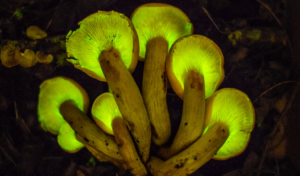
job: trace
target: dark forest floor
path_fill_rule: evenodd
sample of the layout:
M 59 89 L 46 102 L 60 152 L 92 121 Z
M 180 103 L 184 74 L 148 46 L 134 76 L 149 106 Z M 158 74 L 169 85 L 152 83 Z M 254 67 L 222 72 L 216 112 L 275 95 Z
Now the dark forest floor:
M 71 30 L 77 29 L 79 21 L 98 10 L 114 10 L 130 16 L 135 8 L 151 1 L 145 0 L 134 1 L 124 0 L 0 0 L 0 48 L 12 41 L 18 42 L 22 52 L 28 47 L 35 51 L 41 50 L 54 56 L 54 61 L 50 64 L 38 64 L 30 68 L 24 68 L 19 65 L 11 68 L 7 68 L 0 64 L 0 175 L 42 175 L 46 176 L 59 175 L 68 176 L 72 175 L 85 176 L 103 175 L 108 176 L 118 175 L 123 176 L 132 174 L 121 170 L 109 163 L 99 163 L 85 148 L 74 154 L 65 153 L 58 145 L 55 136 L 45 132 L 40 128 L 37 119 L 37 102 L 39 90 L 39 86 L 45 79 L 60 75 L 72 78 L 80 84 L 88 92 L 91 103 L 99 95 L 107 90 L 107 85 L 88 76 L 67 63 L 64 45 L 64 36 Z M 292 53 L 285 29 L 285 13 L 286 7 L 285 0 L 207 0 L 163 0 L 154 2 L 168 3 L 179 8 L 187 14 L 194 26 L 194 33 L 207 36 L 218 44 L 224 55 L 225 78 L 220 88 L 231 87 L 239 89 L 247 94 L 254 104 L 256 115 L 256 124 L 246 151 L 237 157 L 224 161 L 211 160 L 192 175 L 214 176 L 223 175 L 229 176 L 248 175 L 274 176 L 285 175 L 299 175 L 296 168 L 296 164 L 287 155 L 288 151 L 286 134 L 284 132 L 287 127 L 285 118 L 282 114 L 285 106 L 290 100 L 292 91 L 297 82 L 291 73 L 292 63 Z M 180 122 L 182 101 L 169 87 L 167 98 L 172 124 L 173 138 Z M 31 40 L 26 37 L 25 30 L 32 25 L 36 25 L 47 32 L 48 37 L 30 45 Z M 140 87 L 142 79 L 143 63 L 139 62 L 133 76 Z M 242 37 L 236 40 L 229 36 L 235 36 L 237 30 L 242 31 Z M 59 42 L 55 43 L 49 39 L 59 36 Z M 260 31 L 261 35 L 257 37 L 256 32 Z M 272 131 L 278 127 L 272 135 Z M 277 37 L 272 38 L 272 34 Z

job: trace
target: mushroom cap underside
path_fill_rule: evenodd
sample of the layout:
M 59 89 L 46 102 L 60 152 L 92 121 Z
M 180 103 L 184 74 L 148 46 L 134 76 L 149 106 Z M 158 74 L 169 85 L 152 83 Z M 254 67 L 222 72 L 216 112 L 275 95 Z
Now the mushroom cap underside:
M 40 86 L 40 90 L 38 104 L 38 119 L 42 128 L 46 131 L 48 131 L 54 134 L 58 134 L 61 127 L 66 122 L 60 113 L 59 107 L 62 103 L 69 100 L 73 100 L 77 107 L 84 112 L 88 112 L 87 111 L 89 104 L 89 100 L 88 96 L 86 92 L 78 83 L 71 79 L 66 77 L 58 76 L 60 77 L 55 77 L 44 81 Z
M 112 122 L 115 117 L 122 117 L 122 116 L 116 103 L 112 94 L 108 92 L 106 92 L 97 97 L 94 102 L 92 108 L 92 116 L 97 125 L 105 132 L 108 134 L 113 135 L 114 135 L 112 127 Z
M 90 76 L 101 81 L 106 81 L 105 77 L 100 66 L 99 60 L 99 56 L 102 51 L 106 49 L 111 48 L 117 49 L 120 53 L 121 58 L 126 66 L 130 72 L 133 72 L 136 66 L 138 59 L 139 47 L 138 38 L 135 30 L 132 23 L 129 18 L 122 14 L 114 11 L 99 11 L 92 14 L 87 17 L 79 22 L 80 27 L 75 31 L 70 31 L 67 37 L 66 45 L 68 57 L 68 61 L 72 63 L 74 67 L 81 70 Z
M 205 98 L 207 98 L 219 87 L 222 82 L 224 78 L 224 58 L 222 52 L 218 46 L 213 41 L 206 37 L 201 35 L 190 35 L 181 38 L 176 41 L 171 48 L 168 56 L 166 62 L 166 67 L 168 78 L 173 89 L 178 96 L 183 100 L 184 85 L 184 81 L 187 74 L 190 70 L 197 72 L 203 75 L 204 79 L 205 91 Z
M 80 150 L 80 149 L 84 147 L 84 145 L 76 139 L 75 132 L 67 122 L 61 126 L 61 127 L 58 134 L 57 139 L 58 144 L 60 145 L 62 149 L 69 153 L 75 153 Z
M 165 38 L 168 42 L 168 49 L 170 49 L 173 43 L 179 38 L 193 33 L 193 26 L 186 14 L 176 7 L 167 4 L 159 3 L 149 3 L 138 7 L 131 15 L 132 22 L 137 32 L 139 38 L 140 54 L 140 60 L 144 62 L 146 51 L 146 46 L 148 41 L 156 37 L 161 37 Z
M 250 139 L 251 133 L 254 127 L 255 121 L 255 113 L 252 102 L 247 95 L 243 92 L 239 90 L 232 88 L 224 88 L 215 92 L 212 96 L 207 99 L 206 104 L 205 127 L 204 134 L 210 126 L 217 122 L 221 122 L 228 125 L 229 131 L 229 136 L 223 145 L 218 151 L 214 157 L 214 159 L 221 160 L 229 159 L 242 153 L 246 148 Z

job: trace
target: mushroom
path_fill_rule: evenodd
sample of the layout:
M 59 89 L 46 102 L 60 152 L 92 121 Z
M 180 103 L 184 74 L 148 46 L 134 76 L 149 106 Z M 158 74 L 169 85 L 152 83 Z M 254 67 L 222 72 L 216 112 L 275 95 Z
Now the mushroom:
M 58 134 L 57 139 L 58 144 L 60 145 L 63 150 L 69 153 L 75 153 L 77 152 L 85 146 L 75 138 L 75 132 L 68 123 L 64 123 L 61 127 Z
M 186 149 L 166 161 L 163 161 L 156 157 L 151 157 L 147 166 L 153 175 L 187 175 L 194 172 L 212 158 L 220 160 L 225 160 L 241 154 L 247 146 L 255 123 L 255 117 L 253 105 L 247 95 L 241 91 L 233 88 L 224 88 L 214 93 L 211 97 L 207 99 L 205 120 L 206 128 L 203 135 L 199 139 Z
M 165 63 L 168 52 L 173 43 L 179 38 L 191 34 L 193 31 L 193 26 L 186 14 L 178 8 L 167 4 L 157 3 L 149 3 L 141 6 L 136 9 L 131 16 L 132 22 L 138 34 L 140 47 L 140 60 L 145 61 L 143 74 L 142 93 L 146 108 L 147 109 L 152 127 L 152 141 L 159 146 L 165 144 L 168 140 L 171 134 L 171 127 L 170 118 L 167 106 L 166 98 L 167 88 L 167 77 L 165 71 Z
M 38 61 L 38 62 L 46 64 L 50 64 L 53 60 L 53 55 L 49 54 L 48 55 L 41 51 L 37 51 L 36 53 L 36 57 Z
M 183 101 L 183 111 L 180 125 L 172 144 L 169 148 L 162 148 L 159 152 L 161 156 L 167 159 L 178 153 L 187 147 L 199 138 L 203 131 L 204 126 L 205 106 L 205 98 L 208 98 L 219 86 L 223 80 L 224 74 L 223 61 L 224 63 L 223 55 L 219 47 L 211 40 L 204 36 L 198 35 L 188 35 L 190 36 L 183 37 L 177 40 L 173 45 L 169 53 L 166 63 L 166 68 L 169 80 L 172 87 L 175 92 Z
M 22 67 L 27 68 L 34 66 L 37 62 L 38 62 L 35 54 L 32 50 L 28 49 L 27 49 L 23 52 L 25 53 L 21 53 L 22 56 L 21 57 L 19 60 L 19 63 Z
M 1 57 L 1 61 L 4 66 L 9 68 L 15 66 L 19 64 L 19 58 L 21 57 L 20 48 L 13 45 L 11 44 L 10 44 L 3 46 L 3 48 L 1 50 L 1 54 L 0 59 Z
M 76 136 L 78 134 L 81 138 L 85 140 L 88 145 L 110 157 L 119 161 L 123 161 L 123 157 L 119 154 L 119 150 L 117 145 L 114 139 L 106 134 L 91 120 L 85 114 L 87 111 L 89 103 L 89 99 L 85 91 L 78 83 L 73 80 L 69 78 L 63 77 L 57 77 L 46 80 L 40 86 L 40 90 L 38 104 L 38 119 L 42 128 L 46 131 L 48 131 L 54 134 L 59 134 L 60 130 L 67 121 L 75 132 Z
M 69 60 L 76 68 L 82 70 L 90 76 L 101 81 L 106 81 L 111 89 L 114 97 L 127 126 L 133 137 L 143 161 L 146 162 L 149 156 L 151 137 L 151 130 L 150 121 L 140 92 L 130 72 L 132 72 L 135 68 L 137 63 L 139 50 L 138 39 L 136 32 L 131 22 L 127 17 L 120 13 L 112 11 L 107 12 L 103 11 L 99 11 L 90 15 L 80 22 L 79 23 L 80 27 L 76 31 L 68 33 L 66 45 Z
M 47 33 L 39 28 L 38 26 L 29 26 L 31 27 L 27 28 L 26 33 L 27 37 L 34 40 L 39 39 L 43 39 L 41 38 L 47 37 Z
M 92 109 L 92 116 L 97 125 L 104 131 L 109 134 L 114 135 L 116 141 L 119 147 L 121 155 L 122 155 L 127 166 L 127 167 L 133 175 L 147 175 L 147 171 L 144 165 L 141 161 L 136 151 L 134 143 L 131 138 L 130 134 L 124 121 L 117 105 L 112 94 L 107 92 L 108 93 L 104 93 L 97 97 L 93 104 Z

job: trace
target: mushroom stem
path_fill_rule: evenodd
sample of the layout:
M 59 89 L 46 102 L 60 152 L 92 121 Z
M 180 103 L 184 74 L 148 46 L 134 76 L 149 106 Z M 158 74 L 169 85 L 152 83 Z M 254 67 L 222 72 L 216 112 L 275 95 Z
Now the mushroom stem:
M 141 161 L 137 153 L 129 132 L 125 123 L 123 119 L 119 117 L 115 117 L 112 123 L 113 132 L 114 132 L 115 139 L 119 147 L 121 155 L 124 157 L 124 160 L 127 166 L 127 167 L 133 175 L 137 175 L 141 176 L 143 175 L 147 175 L 147 171 L 144 165 Z
M 81 137 L 77 134 L 76 135 L 76 139 L 82 143 L 83 143 L 86 148 L 90 151 L 92 155 L 96 157 L 100 162 L 110 162 L 117 166 L 117 167 L 121 168 L 125 170 L 129 169 L 128 168 L 124 161 L 122 160 L 115 159 L 111 157 L 106 155 L 102 152 L 97 150 L 89 145 L 88 142 L 87 142 Z
M 112 93 L 122 115 L 129 130 L 133 136 L 134 140 L 138 147 L 139 153 L 141 157 L 143 162 L 145 162 L 148 160 L 150 148 L 151 140 L 151 130 L 150 121 L 140 92 L 132 76 L 128 70 L 125 66 L 121 58 L 119 51 L 114 48 L 110 48 L 102 51 L 99 57 L 100 65 L 104 74 L 108 84 L 112 91 Z
M 184 86 L 183 109 L 181 121 L 180 125 L 172 144 L 170 148 L 161 148 L 159 154 L 166 159 L 168 159 L 177 154 L 189 146 L 200 137 L 203 131 L 204 126 L 205 106 L 205 96 L 204 83 L 204 79 L 203 75 L 196 71 L 190 70 L 187 74 L 185 79 Z
M 142 93 L 147 111 L 152 125 L 152 140 L 155 144 L 159 146 L 165 144 L 168 140 L 171 134 L 171 127 L 170 118 L 168 110 L 166 98 L 167 90 L 167 76 L 165 70 L 165 65 L 166 59 L 168 52 L 168 42 L 162 37 L 157 37 L 152 39 L 147 42 L 146 51 L 146 57 L 144 67 L 142 87 Z
M 70 125 L 75 132 L 75 134 L 78 134 L 81 138 L 85 140 L 87 144 L 99 151 L 103 152 L 106 155 L 115 159 L 119 160 L 123 160 L 123 158 L 120 154 L 119 149 L 113 137 L 106 134 L 99 128 L 97 127 L 95 123 L 91 120 L 76 106 L 75 105 L 73 100 L 69 100 L 62 103 L 59 110 L 63 117 Z
M 155 176 L 165 176 L 163 175 L 181 176 L 190 174 L 194 172 L 212 158 L 227 139 L 229 135 L 229 130 L 227 126 L 223 123 L 217 122 L 209 128 L 205 134 L 194 143 L 190 146 L 178 154 L 174 156 L 168 160 L 163 162 L 163 161 L 155 157 L 151 157 L 147 165 L 151 173 Z

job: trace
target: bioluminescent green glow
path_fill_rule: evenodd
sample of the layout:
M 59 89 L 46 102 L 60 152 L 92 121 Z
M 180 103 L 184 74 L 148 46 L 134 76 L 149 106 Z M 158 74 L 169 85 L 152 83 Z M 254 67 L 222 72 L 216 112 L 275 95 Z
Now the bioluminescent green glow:
M 80 27 L 76 31 L 68 33 L 66 45 L 68 56 L 73 58 L 68 59 L 75 67 L 85 72 L 89 75 L 97 79 L 101 80 L 105 80 L 98 58 L 102 50 L 107 49 L 112 47 L 119 50 L 122 59 L 124 63 L 127 68 L 131 65 L 133 49 L 133 40 L 134 32 L 131 27 L 129 22 L 123 14 L 116 12 L 112 11 L 108 12 L 99 11 L 87 17 L 79 23 Z
M 59 110 L 61 104 L 65 101 L 70 100 L 74 100 L 79 109 L 86 112 L 89 104 L 89 99 L 84 89 L 77 83 L 73 80 L 65 77 L 56 77 L 44 81 L 40 86 L 40 90 L 38 104 L 38 119 L 42 128 L 46 131 L 48 131 L 54 134 L 58 134 L 60 128 L 61 128 L 62 124 L 66 123 Z
M 157 4 L 159 5 L 152 5 L 150 6 L 144 5 L 138 8 L 133 14 L 132 18 L 132 22 L 137 32 L 139 38 L 140 52 L 140 57 L 144 60 L 146 52 L 146 47 L 148 40 L 159 36 L 163 37 L 167 40 L 169 45 L 169 49 L 176 40 L 181 37 L 191 34 L 193 31 L 193 25 L 185 14 L 179 9 L 170 5 L 163 5 Z
M 122 117 L 122 116 L 116 103 L 112 94 L 107 92 L 108 93 L 104 93 L 97 97 L 93 104 L 92 109 L 92 115 L 94 120 L 99 127 L 104 131 L 109 134 L 113 135 L 112 124 L 113 119 L 116 117 Z
M 224 76 L 223 62 L 223 55 L 221 51 L 217 45 L 211 40 L 206 37 L 199 35 L 191 35 L 178 40 L 174 45 L 171 52 L 173 52 L 171 62 L 172 68 L 171 68 L 178 82 L 180 83 L 182 90 L 184 90 L 184 81 L 187 74 L 189 70 L 193 70 L 202 74 L 204 78 L 205 88 L 205 97 L 208 98 L 218 87 L 223 80 Z
M 252 131 L 254 126 L 255 120 L 254 108 L 251 101 L 245 93 L 239 90 L 231 88 L 225 88 L 215 92 L 206 102 L 207 109 L 206 114 L 206 121 L 208 121 L 208 125 L 205 130 L 204 133 L 206 132 L 208 128 L 216 122 L 221 122 L 228 125 L 229 131 L 229 137 L 214 157 L 216 159 L 227 159 L 237 155 L 244 151 L 247 145 Z
M 61 127 L 58 134 L 57 139 L 58 144 L 62 147 L 61 148 L 68 152 L 73 153 L 77 152 L 78 151 L 85 146 L 75 138 L 75 132 L 68 123 L 64 123 Z

